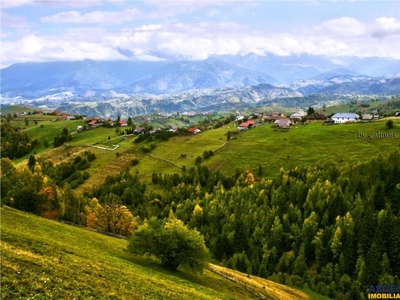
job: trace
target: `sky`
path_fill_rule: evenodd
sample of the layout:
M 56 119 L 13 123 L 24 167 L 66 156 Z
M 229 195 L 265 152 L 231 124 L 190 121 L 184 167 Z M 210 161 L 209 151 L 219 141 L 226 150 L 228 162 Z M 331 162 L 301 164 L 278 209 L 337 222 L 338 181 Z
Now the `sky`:
M 99 60 L 121 60 L 125 59 L 160 60 L 172 57 L 197 60 L 204 59 L 214 55 L 245 55 L 251 53 L 262 55 L 274 54 L 279 56 L 298 55 L 320 55 L 339 60 L 343 57 L 379 57 L 400 59 L 400 1 L 329 0 L 323 1 L 264 1 L 255 0 L 239 1 L 183 0 L 179 1 L 83 0 L 0 0 L 1 25 L 0 38 L 1 59 L 0 68 L 4 68 L 16 63 L 90 59 Z

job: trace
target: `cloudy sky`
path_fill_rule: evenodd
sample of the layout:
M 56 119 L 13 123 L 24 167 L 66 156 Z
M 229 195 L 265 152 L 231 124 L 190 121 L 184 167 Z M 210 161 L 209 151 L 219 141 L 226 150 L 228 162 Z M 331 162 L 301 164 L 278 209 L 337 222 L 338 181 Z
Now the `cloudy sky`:
M 155 60 L 172 55 L 190 59 L 204 59 L 211 55 L 256 53 L 262 55 L 270 53 L 278 55 L 297 55 L 301 54 L 322 55 L 339 59 L 343 56 L 376 56 L 400 59 L 400 1 L 331 0 L 327 1 L 265 1 L 250 0 L 246 1 L 214 1 L 186 0 L 182 1 L 80 0 L 0 0 L 1 8 L 1 65 L 1 69 L 17 62 L 92 59 L 99 60 L 128 59 Z

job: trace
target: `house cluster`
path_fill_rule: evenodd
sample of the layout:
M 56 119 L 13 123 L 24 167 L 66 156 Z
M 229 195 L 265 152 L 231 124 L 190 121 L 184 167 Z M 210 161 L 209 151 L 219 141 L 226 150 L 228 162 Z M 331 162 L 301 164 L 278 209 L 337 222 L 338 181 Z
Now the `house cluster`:
M 122 119 L 118 121 L 118 124 L 116 123 L 117 121 L 112 121 L 111 119 L 107 119 L 100 117 L 84 117 L 83 120 L 87 124 L 89 128 L 95 128 L 103 125 L 113 127 L 117 125 L 123 127 L 129 126 L 128 125 L 128 121 Z
M 288 116 L 287 116 L 278 112 L 268 113 L 262 113 L 258 115 L 258 118 L 262 120 L 263 123 L 274 124 L 278 128 L 288 128 L 293 125 L 301 123 L 302 124 L 307 121 L 318 121 L 323 122 L 327 125 L 332 124 L 339 124 L 350 123 L 358 121 L 367 122 L 372 121 L 379 118 L 380 116 L 378 112 L 374 112 L 370 114 L 364 114 L 361 116 L 355 113 L 337 113 L 333 115 L 329 118 L 324 114 L 320 112 L 315 112 L 311 114 L 307 114 L 307 112 L 303 110 L 300 110 Z M 241 122 L 237 128 L 238 131 L 243 131 L 253 127 L 257 125 L 257 122 L 253 120 L 244 121 L 245 117 L 237 113 L 236 120 Z

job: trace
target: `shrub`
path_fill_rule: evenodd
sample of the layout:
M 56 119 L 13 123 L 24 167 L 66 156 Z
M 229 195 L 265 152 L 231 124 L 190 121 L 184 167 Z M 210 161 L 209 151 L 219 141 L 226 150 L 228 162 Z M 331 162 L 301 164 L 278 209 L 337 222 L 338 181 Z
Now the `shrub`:
M 393 120 L 390 120 L 386 122 L 386 126 L 388 129 L 392 129 L 394 127 L 394 123 Z
M 203 236 L 196 230 L 191 230 L 183 224 L 181 220 L 176 219 L 172 212 L 167 221 L 158 220 L 154 217 L 147 221 L 136 230 L 131 237 L 128 249 L 131 253 L 138 255 L 153 255 L 160 259 L 163 266 L 170 269 L 175 270 L 180 266 L 184 267 L 188 267 L 196 271 L 202 271 L 206 266 L 210 258 L 209 251 L 205 245 Z

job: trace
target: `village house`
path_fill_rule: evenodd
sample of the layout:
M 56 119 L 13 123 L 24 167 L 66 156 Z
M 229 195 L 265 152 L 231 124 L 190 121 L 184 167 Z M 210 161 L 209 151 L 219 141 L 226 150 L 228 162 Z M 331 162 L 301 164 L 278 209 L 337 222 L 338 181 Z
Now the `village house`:
M 238 126 L 237 130 L 241 131 L 246 130 L 256 125 L 257 123 L 256 121 L 250 120 L 249 121 L 243 122 Z
M 361 120 L 362 118 L 362 122 L 370 122 L 374 120 L 374 115 L 370 114 L 363 114 Z
M 147 130 L 143 127 L 139 127 L 139 126 L 135 128 L 134 133 L 135 134 L 140 135 L 145 133 L 146 131 Z
M 272 114 L 263 116 L 263 119 L 265 123 L 273 123 L 277 120 L 281 119 L 283 117 L 278 113 L 270 113 Z
M 93 120 L 89 122 L 88 125 L 90 128 L 95 128 L 103 124 L 101 123 L 97 123 L 97 121 L 95 120 Z
M 293 113 L 290 117 L 290 119 L 297 119 L 295 118 L 301 119 L 303 117 L 307 116 L 307 112 L 306 112 L 302 110 L 297 111 L 299 112 Z
M 289 127 L 292 123 L 290 119 L 286 118 L 281 118 L 283 119 L 279 119 L 274 122 L 274 125 L 281 128 L 285 128 Z
M 293 125 L 294 124 L 301 123 L 303 119 L 307 117 L 307 112 L 306 112 L 302 110 L 297 111 L 299 112 L 293 113 L 294 114 L 290 115 L 290 119 Z
M 128 126 L 128 124 L 126 120 L 120 120 L 119 123 L 120 126 Z
M 196 134 L 201 132 L 201 130 L 197 128 L 188 128 L 187 132 L 191 134 Z
M 351 123 L 356 121 L 360 118 L 358 114 L 352 113 L 336 113 L 330 118 L 336 123 Z
M 313 113 L 307 116 L 307 118 L 308 121 L 323 121 L 327 119 L 327 118 L 324 114 L 318 113 Z

